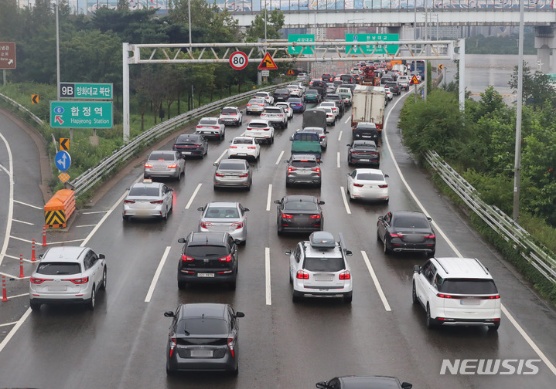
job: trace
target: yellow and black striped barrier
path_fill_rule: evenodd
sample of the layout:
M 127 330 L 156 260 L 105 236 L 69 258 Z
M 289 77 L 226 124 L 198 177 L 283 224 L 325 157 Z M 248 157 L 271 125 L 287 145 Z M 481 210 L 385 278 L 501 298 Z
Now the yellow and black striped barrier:
M 62 189 L 57 192 L 47 203 L 44 207 L 45 221 L 45 226 L 48 228 L 66 228 L 67 224 L 67 221 L 75 209 L 75 200 L 74 191 L 69 189 Z

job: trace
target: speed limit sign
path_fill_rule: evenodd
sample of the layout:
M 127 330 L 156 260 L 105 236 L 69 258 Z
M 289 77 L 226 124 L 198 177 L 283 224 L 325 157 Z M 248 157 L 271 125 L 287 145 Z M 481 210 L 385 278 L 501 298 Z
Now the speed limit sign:
M 229 62 L 231 67 L 235 70 L 242 70 L 247 67 L 248 63 L 248 59 L 247 55 L 243 52 L 239 51 L 234 51 L 229 58 Z

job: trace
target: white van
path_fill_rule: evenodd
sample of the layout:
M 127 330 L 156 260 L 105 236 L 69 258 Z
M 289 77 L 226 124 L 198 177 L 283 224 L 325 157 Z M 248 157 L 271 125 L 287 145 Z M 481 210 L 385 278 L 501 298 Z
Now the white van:
M 351 106 L 352 104 L 353 95 L 351 90 L 350 88 L 342 87 L 338 87 L 336 91 L 336 94 L 340 95 L 343 101 L 346 106 Z

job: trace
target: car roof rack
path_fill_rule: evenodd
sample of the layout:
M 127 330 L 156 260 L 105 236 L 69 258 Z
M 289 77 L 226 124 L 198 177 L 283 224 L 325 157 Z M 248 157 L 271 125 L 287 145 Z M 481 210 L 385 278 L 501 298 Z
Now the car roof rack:
M 336 243 L 332 234 L 328 232 L 324 231 L 316 231 L 311 234 L 309 238 L 310 244 L 312 248 L 321 249 L 332 249 L 336 247 Z

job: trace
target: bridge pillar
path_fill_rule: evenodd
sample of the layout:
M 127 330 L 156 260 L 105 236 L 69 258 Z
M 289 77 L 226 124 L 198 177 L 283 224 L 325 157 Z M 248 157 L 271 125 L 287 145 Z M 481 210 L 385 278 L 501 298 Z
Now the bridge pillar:
M 537 26 L 535 29 L 535 47 L 537 50 L 537 56 L 538 64 L 529 64 L 533 72 L 539 70 L 544 73 L 556 73 L 556 52 L 554 51 L 556 48 L 556 41 L 555 26 Z

